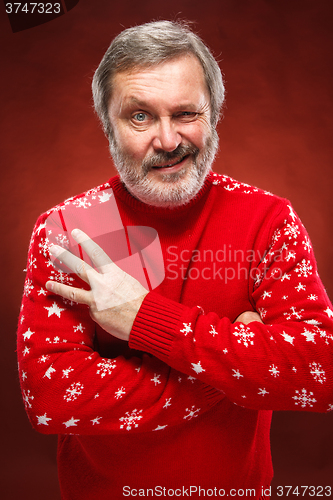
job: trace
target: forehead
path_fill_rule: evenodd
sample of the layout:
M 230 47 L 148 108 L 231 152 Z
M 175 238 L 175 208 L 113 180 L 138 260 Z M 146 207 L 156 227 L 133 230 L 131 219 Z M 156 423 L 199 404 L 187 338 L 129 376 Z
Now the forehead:
M 202 66 L 197 58 L 193 54 L 189 54 L 149 67 L 140 67 L 129 70 L 116 73 L 113 80 L 113 88 L 110 103 L 111 107 L 117 104 L 122 107 L 127 105 L 144 103 L 148 102 L 153 105 L 165 104 L 169 103 L 181 107 L 187 104 L 200 105 L 200 103 L 209 101 L 209 94 Z

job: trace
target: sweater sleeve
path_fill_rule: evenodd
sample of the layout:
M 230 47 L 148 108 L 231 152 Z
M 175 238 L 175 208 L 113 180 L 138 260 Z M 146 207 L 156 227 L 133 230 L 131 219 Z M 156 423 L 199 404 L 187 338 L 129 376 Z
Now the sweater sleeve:
M 265 256 L 260 262 L 253 263 L 249 273 L 249 293 L 253 307 L 260 315 L 264 324 L 253 322 L 247 325 L 232 322 L 227 318 L 221 318 L 213 312 L 202 313 L 199 307 L 191 308 L 174 302 L 151 292 L 145 299 L 135 321 L 130 339 L 130 346 L 151 353 L 181 372 L 191 375 L 220 390 L 234 403 L 250 409 L 297 410 L 325 412 L 333 409 L 333 310 L 317 272 L 316 264 L 308 234 L 290 205 L 286 202 L 274 219 L 267 240 Z
M 181 374 L 150 354 L 126 351 L 126 356 L 102 357 L 97 351 L 94 344 L 95 324 L 90 317 L 88 308 L 49 293 L 45 288 L 45 283 L 49 278 L 66 284 L 81 287 L 85 284 L 74 277 L 54 268 L 51 262 L 48 250 L 49 242 L 45 229 L 45 215 L 37 221 L 30 243 L 26 278 L 19 322 L 17 348 L 21 389 L 26 410 L 34 428 L 43 433 L 107 434 L 115 432 L 122 433 L 161 430 L 168 426 L 185 423 L 211 407 L 225 397 L 220 392 L 188 375 Z

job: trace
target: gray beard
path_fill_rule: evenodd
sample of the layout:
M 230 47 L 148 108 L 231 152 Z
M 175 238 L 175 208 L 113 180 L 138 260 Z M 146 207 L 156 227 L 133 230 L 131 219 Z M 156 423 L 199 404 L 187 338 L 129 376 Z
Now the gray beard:
M 172 152 L 162 152 L 145 159 L 142 163 L 140 169 L 137 169 L 137 165 L 131 156 L 127 155 L 121 151 L 113 137 L 109 138 L 110 151 L 121 180 L 129 192 L 140 201 L 149 205 L 158 207 L 175 208 L 189 203 L 198 193 L 202 187 L 206 178 L 211 170 L 212 164 L 218 149 L 218 136 L 216 130 L 212 129 L 204 147 L 201 151 L 196 147 L 192 145 L 180 145 L 177 149 Z M 191 169 L 184 167 L 180 172 L 160 174 L 158 183 L 153 179 L 147 177 L 152 167 L 159 164 L 172 163 L 172 160 L 185 157 L 187 155 L 191 155 L 193 164 Z

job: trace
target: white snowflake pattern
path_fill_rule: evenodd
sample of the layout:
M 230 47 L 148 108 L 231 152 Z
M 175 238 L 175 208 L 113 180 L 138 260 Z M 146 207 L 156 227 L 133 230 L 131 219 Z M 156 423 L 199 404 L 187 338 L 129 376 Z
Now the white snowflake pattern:
M 280 372 L 277 367 L 273 364 L 270 367 L 269 372 L 272 373 L 270 374 L 276 378 L 278 375 L 279 377 Z
M 77 383 L 73 383 L 67 390 L 66 388 L 66 392 L 63 398 L 64 398 L 64 400 L 68 402 L 76 400 L 79 395 L 81 395 L 84 387 L 80 382 L 75 382 Z
M 115 396 L 113 396 L 117 399 L 119 399 L 123 397 L 126 393 L 125 389 L 126 388 L 122 387 L 120 388 L 115 392 Z
M 241 323 L 235 327 L 236 332 L 232 332 L 234 336 L 239 337 L 237 340 L 238 343 L 243 343 L 244 346 L 247 347 L 254 344 L 253 340 L 252 340 L 255 335 L 250 329 L 249 327 Z
M 295 260 L 296 256 L 296 252 L 292 251 L 289 251 L 285 258 L 285 259 L 288 263 L 290 260 Z
M 99 420 L 103 417 L 97 417 L 93 419 L 91 419 L 92 425 L 99 424 L 100 424 Z
M 190 412 L 182 418 L 184 419 L 193 420 L 191 419 L 197 417 L 201 409 L 199 408 L 195 409 L 195 408 L 194 404 L 191 408 L 192 409 L 186 408 L 185 412 Z
M 161 381 L 159 379 L 161 375 L 159 374 L 154 373 L 154 377 L 150 380 L 155 383 L 153 384 L 156 386 L 157 384 L 161 384 Z
M 99 203 L 104 203 L 108 201 L 112 197 L 113 193 L 109 193 L 105 191 L 100 195 L 98 195 L 99 201 Z
M 291 275 L 286 273 L 284 273 L 281 278 L 281 282 L 286 280 L 290 281 L 291 277 Z
M 298 312 L 295 307 L 296 306 L 292 306 L 289 312 L 285 312 L 283 313 L 286 317 L 287 320 L 296 319 L 300 319 L 302 318 L 302 314 L 304 311 L 304 309 L 300 309 Z
M 48 355 L 42 355 L 38 360 L 39 363 L 44 363 L 51 357 Z
M 238 379 L 244 376 L 239 372 L 238 368 L 236 371 L 236 369 L 232 369 L 233 373 L 234 372 L 232 376 L 237 378 Z
M 318 296 L 315 294 L 311 294 L 306 298 L 309 300 L 314 301 L 318 300 Z
M 213 334 L 213 337 L 216 337 L 214 336 L 218 334 L 218 333 L 215 329 L 213 325 L 210 325 L 211 329 L 209 332 L 212 336 Z
M 32 280 L 28 279 L 26 279 L 24 286 L 24 295 L 28 297 L 30 293 L 31 293 L 34 288 L 33 283 L 32 285 Z
M 259 395 L 265 396 L 266 394 L 270 394 L 269 393 L 265 388 L 259 388 L 258 392 L 258 396 Z
M 56 368 L 55 370 L 51 364 L 50 366 L 46 371 L 43 377 L 43 378 L 47 377 L 45 378 L 51 379 L 52 373 L 56 372 Z
M 192 333 L 191 323 L 183 323 L 183 329 L 179 331 L 181 332 L 179 333 L 184 333 L 184 336 L 187 336 L 188 333 Z
M 310 254 L 311 250 L 311 243 L 308 237 L 306 235 L 304 241 L 302 241 L 303 246 L 304 250 L 307 250 Z
M 60 270 L 58 271 L 51 270 L 51 274 L 48 278 L 52 280 L 63 284 L 70 285 L 74 280 L 75 279 L 66 273 Z
M 306 290 L 306 285 L 305 285 L 301 283 L 299 283 L 295 288 L 297 292 Z
M 132 430 L 132 427 L 136 428 L 138 427 L 138 423 L 137 422 L 142 419 L 143 416 L 141 415 L 143 410 L 139 410 L 135 409 L 130 413 L 131 412 L 126 412 L 124 417 L 119 418 L 119 422 L 124 422 L 120 425 L 120 429 L 121 429 L 125 428 L 127 431 Z
M 87 209 L 91 206 L 91 204 L 88 199 L 89 198 L 85 197 L 83 198 L 79 198 L 73 201 L 72 204 L 73 205 L 78 208 L 82 208 Z
M 310 372 L 316 381 L 322 384 L 323 383 L 327 380 L 326 379 L 325 372 L 320 364 L 315 362 L 313 362 L 309 364 L 310 370 Z
M 49 249 L 52 244 L 48 238 L 47 237 L 45 238 L 41 238 L 41 241 L 38 246 L 39 246 L 40 250 L 38 251 L 45 256 L 43 257 L 49 257 Z
M 166 398 L 165 404 L 164 404 L 163 408 L 165 408 L 165 409 L 169 407 L 170 405 L 171 407 L 171 399 L 173 398 Z
M 32 256 L 30 256 L 28 262 L 27 267 L 28 268 L 24 270 L 27 271 L 29 271 L 33 269 L 33 268 L 35 269 L 37 268 L 36 261 L 37 263 L 37 259 Z
M 317 402 L 315 398 L 313 398 L 314 395 L 312 391 L 308 393 L 306 389 L 304 388 L 300 391 L 296 390 L 295 392 L 295 396 L 291 398 L 295 400 L 295 405 L 299 405 L 300 404 L 302 408 L 305 408 L 306 406 L 313 407 L 313 403 Z
M 264 291 L 264 293 L 262 295 L 262 299 L 265 300 L 267 298 L 271 298 L 272 294 L 272 292 Z
M 34 398 L 34 396 L 29 392 L 31 392 L 30 390 L 24 391 L 24 389 L 22 394 L 23 396 L 23 400 L 26 408 L 30 408 L 32 407 L 31 402 Z
M 66 235 L 59 233 L 55 238 L 57 242 L 58 245 L 64 248 L 68 248 L 70 243 L 69 240 Z
M 293 222 L 291 223 L 286 225 L 284 229 L 284 233 L 287 237 L 288 235 L 289 240 L 293 239 L 297 239 L 297 238 L 300 233 L 300 231 L 298 225 Z
M 68 378 L 70 373 L 75 370 L 71 367 L 70 367 L 66 369 L 63 369 L 62 372 L 63 373 L 62 378 Z
M 313 274 L 312 273 L 313 266 L 311 264 L 310 260 L 303 259 L 302 262 L 297 265 L 294 270 L 299 277 L 303 276 L 304 277 L 308 277 Z
M 116 367 L 116 360 L 110 359 L 104 359 L 99 363 L 97 365 L 98 368 L 96 373 L 101 375 L 101 378 L 103 378 L 107 375 L 110 375 L 115 367 Z
M 74 332 L 78 332 L 79 331 L 83 333 L 83 329 L 84 331 L 85 327 L 83 327 L 81 323 L 79 325 L 73 326 Z

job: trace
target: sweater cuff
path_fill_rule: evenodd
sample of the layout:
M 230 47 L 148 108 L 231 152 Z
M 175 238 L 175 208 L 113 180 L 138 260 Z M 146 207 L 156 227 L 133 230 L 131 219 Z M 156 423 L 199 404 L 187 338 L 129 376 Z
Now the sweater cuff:
M 172 348 L 172 344 L 177 326 L 179 326 L 181 318 L 187 307 L 164 297 L 154 292 L 149 292 L 145 298 L 136 317 L 130 334 L 129 343 L 130 348 L 143 351 L 150 353 L 164 361 L 167 359 Z
M 166 298 L 154 292 L 150 292 L 145 298 L 135 319 L 131 332 L 129 340 L 129 347 L 140 351 L 144 351 L 155 356 L 170 366 L 174 365 L 170 361 L 169 357 L 173 346 L 173 341 L 179 328 L 181 322 L 181 318 L 188 307 Z M 225 397 L 222 392 L 210 386 L 203 383 L 203 388 L 206 398 L 208 407 L 213 406 Z

